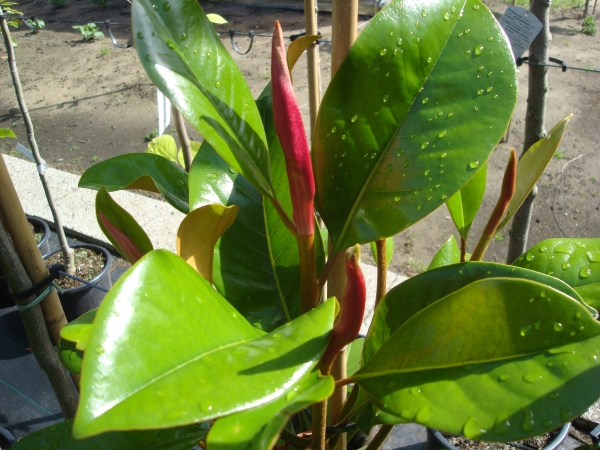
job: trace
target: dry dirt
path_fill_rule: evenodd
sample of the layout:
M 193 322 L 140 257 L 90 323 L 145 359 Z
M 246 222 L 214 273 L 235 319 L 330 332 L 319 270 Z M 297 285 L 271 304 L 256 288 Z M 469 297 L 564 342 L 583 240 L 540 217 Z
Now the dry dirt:
M 78 34 L 66 20 L 86 22 L 110 20 L 119 24 L 111 28 L 120 44 L 131 44 L 130 5 L 123 0 L 108 0 L 106 8 L 81 0 L 69 0 L 66 7 L 57 9 L 44 0 L 20 2 L 19 8 L 28 16 L 33 15 L 46 20 L 46 29 L 34 35 L 22 26 L 12 33 L 18 42 L 17 55 L 20 75 L 43 156 L 52 166 L 79 173 L 94 163 L 126 152 L 142 152 L 146 147 L 144 137 L 157 127 L 156 91 L 145 74 L 133 48 L 123 50 L 113 46 L 108 37 L 89 43 L 80 43 Z M 554 158 L 540 181 L 530 234 L 530 245 L 549 237 L 598 237 L 600 217 L 600 121 L 600 74 L 573 70 L 549 69 L 547 129 L 567 114 L 574 114 L 560 148 L 562 159 Z M 297 11 L 226 5 L 222 3 L 202 3 L 206 11 L 222 14 L 230 23 L 217 27 L 225 44 L 241 68 L 254 94 L 258 95 L 269 79 L 270 39 L 257 36 L 253 49 L 242 57 L 233 52 L 227 31 L 232 28 L 242 32 L 270 33 L 274 19 L 280 20 L 286 35 L 303 32 L 303 15 Z M 420 223 L 397 236 L 392 269 L 412 274 L 425 268 L 439 247 L 454 231 L 447 209 L 443 206 Z M 570 66 L 600 69 L 600 38 L 581 34 L 581 9 L 552 10 L 552 40 L 551 56 L 565 60 Z M 495 202 L 502 173 L 511 147 L 521 150 L 524 130 L 528 69 L 524 66 L 519 73 L 519 96 L 508 143 L 500 144 L 490 159 L 487 191 L 481 211 L 473 226 L 468 246 L 471 251 Z M 27 141 L 22 119 L 16 102 L 4 51 L 0 51 L 0 127 L 12 128 L 24 145 Z M 302 57 L 294 72 L 295 86 L 306 121 L 308 120 L 306 61 Z M 506 253 L 508 232 L 506 229 L 491 245 L 486 260 L 504 261 Z M 324 90 L 330 79 L 330 43 L 322 43 L 321 48 L 321 84 Z M 324 12 L 319 14 L 319 29 L 326 38 L 331 37 L 331 14 Z M 506 2 L 488 0 L 488 5 L 498 16 L 507 8 Z M 0 147 L 4 153 L 12 153 L 9 142 L 1 142 Z M 238 37 L 238 45 L 245 49 L 248 43 L 247 37 Z M 199 140 L 199 135 L 190 129 L 190 134 Z M 369 19 L 361 17 L 359 23 Z

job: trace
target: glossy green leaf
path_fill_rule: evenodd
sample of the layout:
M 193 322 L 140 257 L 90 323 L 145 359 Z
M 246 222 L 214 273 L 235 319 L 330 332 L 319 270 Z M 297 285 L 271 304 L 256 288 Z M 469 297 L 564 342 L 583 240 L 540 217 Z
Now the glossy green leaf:
M 560 143 L 572 114 L 570 114 L 555 125 L 546 138 L 542 139 L 531 146 L 520 159 L 517 168 L 516 190 L 508 207 L 506 215 L 497 228 L 498 233 L 505 227 L 524 201 L 545 169 L 555 153 Z
M 532 247 L 512 263 L 514 265 L 550 275 L 563 281 L 579 292 L 585 302 L 596 309 L 600 307 L 600 260 L 600 238 L 581 239 L 577 238 L 558 238 L 543 241 Z
M 67 340 L 63 338 L 59 339 L 58 352 L 58 356 L 60 360 L 63 365 L 70 373 L 75 374 L 79 374 L 81 371 L 81 366 L 83 358 L 83 351 L 76 348 L 76 343 Z
M 0 128 L 0 138 L 14 138 L 16 139 L 17 137 L 14 132 L 10 129 L 6 128 Z
M 267 335 L 250 325 L 210 284 L 182 259 L 165 250 L 156 250 L 146 255 L 121 277 L 105 298 L 97 313 L 82 367 L 81 398 L 74 425 L 74 436 L 81 438 L 112 430 L 145 429 L 169 427 L 210 420 L 258 406 L 286 395 L 295 382 L 313 369 L 326 348 L 333 321 L 334 299 L 329 300 L 319 307 Z
M 78 350 L 85 350 L 91 331 L 93 322 L 97 313 L 97 309 L 92 309 L 69 323 L 60 330 L 61 338 L 71 342 L 75 343 Z
M 15 450 L 37 450 L 51 448 L 60 448 L 60 450 L 158 450 L 189 450 L 200 441 L 205 439 L 209 428 L 203 424 L 168 429 L 141 431 L 111 432 L 81 440 L 73 438 L 71 431 L 73 420 L 68 420 L 32 433 L 20 440 L 11 448 Z
M 559 291 L 534 281 L 519 279 L 495 278 L 474 282 L 425 308 L 403 324 L 353 378 L 378 407 L 393 415 L 434 428 L 476 439 L 495 441 L 519 440 L 546 432 L 572 419 L 582 412 L 600 396 L 600 385 L 593 382 L 600 374 L 598 359 L 600 339 L 600 326 L 581 304 Z
M 330 376 L 322 377 L 315 371 L 296 384 L 286 396 L 256 408 L 219 419 L 215 423 L 211 429 L 207 441 L 208 447 L 212 450 L 259 450 L 270 449 L 276 442 L 280 432 L 292 415 L 313 404 L 324 400 L 332 394 L 335 386 L 334 379 Z
M 442 204 L 465 184 L 485 162 L 506 129 L 516 101 L 516 79 L 514 59 L 507 39 L 491 12 L 478 0 L 444 0 L 433 2 L 420 0 L 411 2 L 394 1 L 369 22 L 360 35 L 330 84 L 322 102 L 313 140 L 313 156 L 316 186 L 316 205 L 330 233 L 336 250 L 394 235 L 421 219 Z
M 177 145 L 172 135 L 164 134 L 153 139 L 148 145 L 148 147 L 145 151 L 146 153 L 155 154 L 162 156 L 173 162 L 178 163 L 181 167 L 185 167 L 185 163 L 182 150 L 177 148 Z M 199 150 L 201 143 L 197 141 L 190 141 L 191 152 L 193 158 Z
M 585 306 L 580 296 L 567 284 L 553 277 L 535 271 L 513 267 L 501 264 L 485 262 L 470 262 L 445 266 L 422 273 L 405 281 L 392 289 L 383 297 L 374 313 L 372 323 L 368 333 L 363 355 L 363 361 L 367 362 L 389 338 L 397 330 L 414 315 L 433 303 L 474 282 L 485 279 L 500 278 L 514 278 L 534 281 L 559 291 Z M 591 314 L 595 311 L 588 309 Z
M 394 249 L 394 240 L 391 238 L 387 239 L 386 240 L 386 269 L 388 268 L 392 258 Z M 372 253 L 374 259 L 376 264 L 378 260 L 377 253 L 376 243 L 371 241 L 370 245 Z
M 114 157 L 94 165 L 84 172 L 79 182 L 78 187 L 99 190 L 102 186 L 109 192 L 126 189 L 138 189 L 160 193 L 166 201 L 183 213 L 188 213 L 190 210 L 188 202 L 188 175 L 182 168 L 163 157 L 157 155 L 142 153 L 134 153 Z
M 149 77 L 205 139 L 228 163 L 247 178 L 263 195 L 274 196 L 269 166 L 269 154 L 264 129 L 250 90 L 239 69 L 197 1 L 193 0 L 174 0 L 158 4 L 138 0 L 132 3 L 132 20 L 135 43 L 140 59 Z
M 349 344 L 346 348 L 346 355 L 347 359 L 346 366 L 346 370 L 347 376 L 350 376 L 356 372 L 360 367 L 361 361 L 361 357 L 364 345 L 365 339 L 364 337 L 360 337 L 355 340 Z
M 487 164 L 484 164 L 482 168 L 460 190 L 446 201 L 446 205 L 450 213 L 454 223 L 461 237 L 466 241 L 468 237 L 469 230 L 482 202 L 484 196 L 486 184 Z
M 226 206 L 237 205 L 240 209 L 236 220 L 217 243 L 213 271 L 213 281 L 219 292 L 239 310 L 249 321 L 262 329 L 269 331 L 300 315 L 300 274 L 297 242 L 291 232 L 284 226 L 269 200 L 261 196 L 246 179 L 235 172 L 207 144 L 203 145 L 190 170 L 190 205 L 194 209 L 206 204 L 219 203 Z M 291 218 L 292 209 L 284 156 L 274 128 L 270 90 L 266 89 L 256 102 L 264 119 L 270 151 L 273 182 L 279 202 Z M 324 264 L 324 250 L 320 235 L 315 234 L 315 243 L 318 271 Z
M 142 228 L 130 214 L 113 200 L 104 187 L 101 187 L 98 191 L 95 204 L 96 208 L 96 215 L 100 228 L 116 249 L 126 260 L 133 264 L 144 254 L 154 249 L 148 236 Z
M 440 248 L 432 260 L 427 270 L 431 270 L 440 267 L 458 263 L 460 262 L 460 250 L 454 236 L 451 236 Z
M 586 303 L 597 310 L 600 310 L 600 282 L 590 284 L 576 287 L 575 290 L 584 300 Z
M 545 285 L 562 292 L 579 302 L 584 303 L 575 291 L 565 283 L 550 276 L 529 270 L 525 270 L 501 264 L 484 262 L 473 262 L 441 266 L 434 270 L 429 270 L 405 281 L 392 289 L 383 297 L 374 313 L 373 319 L 366 340 L 363 353 L 363 366 L 396 331 L 410 318 L 433 303 L 474 282 L 489 278 L 513 278 L 531 280 Z M 381 423 L 404 423 L 407 419 L 397 418 L 367 406 L 366 411 L 361 413 L 361 420 L 364 426 L 368 423 L 368 428 L 360 428 L 367 433 L 371 426 Z M 362 390 L 356 404 L 360 406 L 368 401 Z

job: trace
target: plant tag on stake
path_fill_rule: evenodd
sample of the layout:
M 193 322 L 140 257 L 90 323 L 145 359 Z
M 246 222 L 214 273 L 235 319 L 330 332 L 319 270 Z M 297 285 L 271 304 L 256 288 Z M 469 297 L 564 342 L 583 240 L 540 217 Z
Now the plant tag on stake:
M 35 162 L 35 159 L 32 152 L 27 148 L 21 144 L 17 142 L 15 149 L 20 153 L 27 158 L 28 158 Z M 47 167 L 47 164 L 45 160 L 41 159 L 41 164 L 37 166 L 38 171 L 39 173 L 43 173 Z
M 526 9 L 514 6 L 509 6 L 499 21 L 507 36 L 511 44 L 512 50 L 515 60 L 522 56 L 531 43 L 542 29 L 542 24 L 535 15 Z

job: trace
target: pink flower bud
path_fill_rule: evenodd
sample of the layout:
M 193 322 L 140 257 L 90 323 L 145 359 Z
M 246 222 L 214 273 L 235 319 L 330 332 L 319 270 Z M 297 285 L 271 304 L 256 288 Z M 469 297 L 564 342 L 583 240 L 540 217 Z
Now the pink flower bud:
M 314 206 L 315 186 L 309 149 L 300 111 L 294 92 L 286 58 L 286 54 L 281 25 L 276 20 L 273 34 L 271 70 L 273 109 L 275 128 L 285 155 L 287 172 L 293 209 L 293 220 L 298 233 L 302 235 L 312 235 L 314 231 Z
M 332 363 L 339 352 L 347 345 L 357 338 L 361 327 L 364 315 L 366 302 L 366 286 L 363 274 L 359 262 L 360 248 L 357 244 L 354 249 L 349 250 L 349 255 L 346 261 L 346 275 L 347 279 L 346 284 L 340 305 L 340 311 L 335 322 L 330 339 L 329 344 L 320 362 L 320 368 L 323 373 L 329 373 Z

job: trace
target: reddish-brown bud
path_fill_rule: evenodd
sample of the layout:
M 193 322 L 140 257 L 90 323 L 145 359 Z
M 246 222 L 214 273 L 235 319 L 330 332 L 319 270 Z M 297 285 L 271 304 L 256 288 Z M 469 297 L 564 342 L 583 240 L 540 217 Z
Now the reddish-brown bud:
M 272 44 L 271 78 L 272 86 L 273 109 L 275 128 L 284 152 L 293 210 L 293 219 L 297 232 L 302 235 L 312 235 L 314 231 L 314 205 L 315 187 L 312 166 L 308 144 L 300 110 L 295 96 L 286 58 L 286 54 L 281 25 L 276 20 Z
M 325 373 L 329 373 L 332 363 L 339 352 L 347 345 L 357 338 L 361 327 L 364 315 L 366 302 L 366 286 L 362 270 L 359 263 L 360 259 L 360 246 L 356 245 L 355 248 L 350 250 L 346 263 L 346 284 L 340 305 L 340 311 L 335 322 L 330 339 L 329 344 L 321 360 L 320 365 L 321 372 Z

